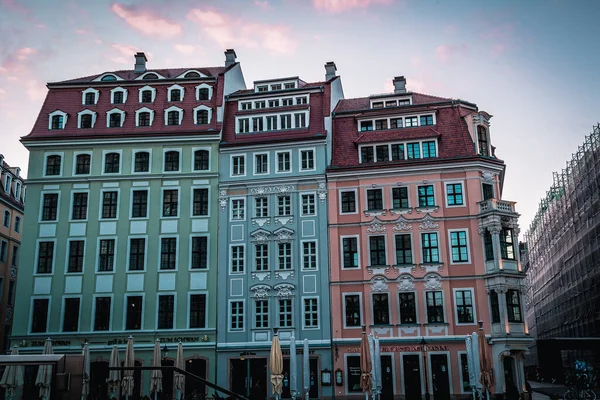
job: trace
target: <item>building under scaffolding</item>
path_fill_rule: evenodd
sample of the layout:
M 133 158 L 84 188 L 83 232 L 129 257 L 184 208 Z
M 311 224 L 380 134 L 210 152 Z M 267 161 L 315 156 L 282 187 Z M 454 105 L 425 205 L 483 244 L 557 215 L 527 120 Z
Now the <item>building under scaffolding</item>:
M 537 341 L 530 355 L 539 367 L 540 375 L 548 379 L 555 378 L 562 382 L 566 374 L 572 373 L 575 361 L 584 361 L 592 376 L 598 377 L 600 369 L 600 280 L 600 125 L 596 125 L 562 171 L 554 174 L 553 185 L 542 200 L 537 213 L 525 235 L 527 260 L 524 264 L 527 268 L 529 290 L 527 300 L 530 304 L 528 322 L 532 335 L 536 335 Z

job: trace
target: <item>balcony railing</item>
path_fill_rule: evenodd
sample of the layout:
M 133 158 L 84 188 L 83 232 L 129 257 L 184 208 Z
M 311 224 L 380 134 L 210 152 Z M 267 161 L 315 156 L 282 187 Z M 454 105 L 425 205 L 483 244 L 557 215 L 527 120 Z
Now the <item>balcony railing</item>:
M 496 199 L 490 199 L 478 202 L 480 211 L 482 213 L 493 211 L 497 211 L 509 213 L 516 213 L 515 208 L 515 202 L 507 201 Z

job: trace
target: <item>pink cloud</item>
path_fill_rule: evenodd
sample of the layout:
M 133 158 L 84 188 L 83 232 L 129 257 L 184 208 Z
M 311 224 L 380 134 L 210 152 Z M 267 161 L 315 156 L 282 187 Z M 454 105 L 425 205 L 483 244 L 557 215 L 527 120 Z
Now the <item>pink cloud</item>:
M 266 1 L 255 0 L 254 3 L 256 6 L 262 9 L 267 9 L 269 5 L 268 1 L 264 0 Z
M 23 47 L 12 52 L 7 55 L 1 60 L 0 65 L 0 74 L 5 75 L 9 81 L 13 81 L 18 79 L 18 76 L 22 74 L 26 70 L 27 66 L 25 63 L 29 58 L 37 54 L 39 52 L 35 49 L 27 47 Z
M 465 45 L 439 45 L 436 50 L 436 55 L 438 59 L 444 62 L 447 62 L 454 58 L 460 56 L 464 56 L 469 51 Z
M 362 8 L 367 8 L 372 5 L 381 4 L 390 4 L 395 0 L 313 0 L 313 6 L 318 10 L 333 13 L 338 13 L 348 11 L 353 9 Z
M 2 0 L 2 4 L 8 9 L 18 13 L 26 14 L 30 14 L 31 10 L 27 7 L 23 5 L 18 3 L 14 0 Z
M 81 28 L 77 28 L 75 31 L 76 33 L 81 35 L 85 35 L 89 34 L 89 31 Z
M 175 22 L 171 21 L 148 9 L 144 9 L 140 7 L 132 5 L 124 5 L 117 3 L 113 3 L 110 10 L 123 20 L 133 28 L 144 35 L 165 38 L 170 38 L 178 35 L 182 33 L 182 26 Z
M 222 48 L 239 46 L 251 48 L 263 48 L 274 53 L 292 53 L 297 45 L 291 35 L 288 27 L 281 25 L 277 25 L 257 23 L 223 14 L 213 10 L 193 9 L 188 12 L 187 18 L 201 27 L 205 34 Z
M 192 45 L 180 44 L 176 44 L 174 47 L 176 51 L 177 51 L 184 54 L 191 54 L 195 52 L 195 47 Z
M 44 99 L 47 93 L 47 89 L 43 82 L 33 79 L 34 80 L 29 80 L 25 82 L 25 88 L 30 100 L 35 101 L 39 100 Z
M 15 53 L 15 58 L 20 61 L 24 61 L 32 55 L 36 54 L 38 50 L 27 47 L 23 47 L 25 48 L 18 49 Z
M 0 97 L 1 97 L 3 96 L 7 93 L 5 89 L 1 88 L 0 89 Z
M 114 43 L 110 46 L 123 56 L 129 56 L 133 57 L 136 52 L 141 51 L 136 47 L 132 45 L 128 45 L 122 44 Z

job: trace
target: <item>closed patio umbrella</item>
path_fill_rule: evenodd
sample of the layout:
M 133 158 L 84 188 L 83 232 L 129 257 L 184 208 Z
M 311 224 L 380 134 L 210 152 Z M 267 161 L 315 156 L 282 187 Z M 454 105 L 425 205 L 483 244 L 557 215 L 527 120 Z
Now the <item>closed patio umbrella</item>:
M 283 358 L 277 330 L 275 330 L 271 348 L 270 357 L 271 382 L 272 386 L 272 390 L 275 395 L 276 399 L 280 399 L 281 394 L 282 390 L 283 380 Z
M 109 370 L 109 378 L 107 379 L 109 394 L 109 398 L 117 397 L 116 393 L 120 385 L 120 372 L 117 370 Z M 109 362 L 109 368 L 121 367 L 120 366 L 118 347 L 114 344 L 111 354 Z
M 10 400 L 16 396 L 18 387 L 22 387 L 24 382 L 23 377 L 23 367 L 18 365 L 8 365 L 5 370 L 0 381 L 0 385 L 6 389 L 6 394 Z M 15 344 L 11 352 L 11 355 L 18 355 L 18 348 Z
M 174 388 L 176 392 L 176 399 L 179 400 L 183 398 L 185 387 L 185 377 L 182 373 L 174 372 Z M 184 367 L 183 351 L 181 342 L 179 342 L 177 347 L 176 360 L 175 366 L 181 370 L 185 370 Z
M 297 390 L 297 366 L 296 341 L 295 337 L 292 333 L 290 340 L 290 371 L 289 382 L 291 395 L 292 399 L 295 399 Z
M 306 400 L 308 400 L 310 392 L 310 371 L 309 348 L 309 342 L 307 338 L 305 338 L 303 344 L 303 386 L 305 393 Z
M 480 362 L 480 371 L 481 369 L 480 382 L 483 387 L 483 389 L 486 393 L 486 397 L 489 398 L 489 394 L 493 389 L 495 382 L 494 374 L 491 357 L 489 355 L 487 343 L 484 332 L 482 326 L 478 331 L 479 352 Z
M 133 378 L 134 371 L 130 369 L 131 370 L 125 370 L 123 374 L 122 384 L 123 392 L 127 399 L 133 394 L 134 388 L 134 376 Z M 134 367 L 135 363 L 134 354 L 133 337 L 129 336 L 126 349 L 124 365 L 126 367 Z
M 52 365 L 40 365 L 38 371 L 35 383 L 39 388 L 39 397 L 43 400 L 49 399 L 50 395 L 50 389 L 52 378 Z M 45 343 L 42 355 L 49 355 L 53 354 L 52 344 L 52 340 L 48 338 Z
M 162 370 L 152 370 L 151 377 L 150 388 L 151 392 L 154 392 L 154 396 L 155 400 L 157 399 L 157 394 L 162 391 Z M 152 367 L 161 367 L 161 360 L 160 339 L 156 339 L 154 347 Z
M 82 381 L 83 379 L 82 386 L 82 394 L 81 399 L 86 400 L 89 394 L 90 390 L 90 364 L 89 343 L 85 342 L 82 353 L 83 353 L 83 369 L 82 367 L 83 374 Z
M 370 355 L 370 351 L 365 326 L 363 329 L 360 345 L 360 363 L 361 375 L 360 386 L 367 400 L 372 388 L 372 378 L 371 373 L 372 367 L 372 363 Z

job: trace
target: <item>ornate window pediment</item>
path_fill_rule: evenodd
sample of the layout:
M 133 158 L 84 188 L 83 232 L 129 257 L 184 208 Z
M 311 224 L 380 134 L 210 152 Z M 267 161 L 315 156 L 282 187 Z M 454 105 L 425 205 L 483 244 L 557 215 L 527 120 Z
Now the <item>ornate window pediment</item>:
M 268 231 L 263 229 L 258 229 L 250 234 L 250 237 L 251 235 L 253 241 L 259 243 L 264 243 L 270 240 L 271 238 L 271 232 Z
M 374 292 L 386 292 L 388 291 L 388 287 L 387 280 L 385 277 L 381 276 L 376 276 L 371 279 L 371 291 Z
M 398 290 L 402 292 L 411 292 L 415 290 L 415 286 L 413 277 L 408 275 L 401 275 L 398 279 Z
M 294 231 L 291 230 L 287 228 L 282 227 L 273 232 L 275 236 L 278 243 L 286 243 L 294 239 Z
M 441 277 L 440 275 L 434 273 L 430 273 L 426 275 L 425 274 L 424 281 L 425 281 L 424 288 L 427 290 L 438 290 L 442 288 Z
M 270 286 L 262 284 L 258 284 L 251 287 L 250 289 L 253 293 L 253 297 L 256 298 L 262 298 L 269 297 L 271 289 L 272 289 Z
M 295 286 L 291 284 L 286 283 L 282 283 L 282 284 L 275 285 L 274 288 L 277 292 L 277 294 L 276 294 L 278 298 L 286 298 L 293 297 L 294 295 L 293 291 L 295 290 Z

